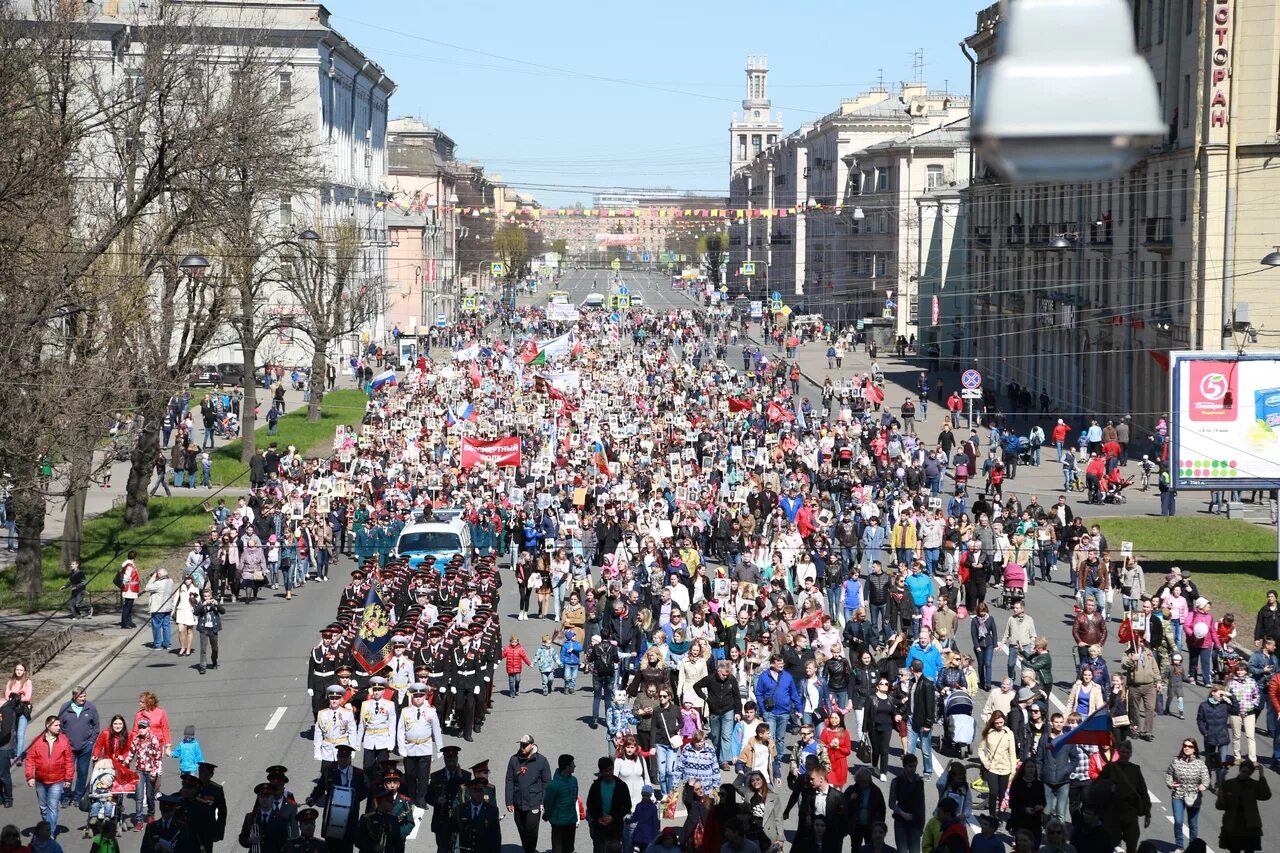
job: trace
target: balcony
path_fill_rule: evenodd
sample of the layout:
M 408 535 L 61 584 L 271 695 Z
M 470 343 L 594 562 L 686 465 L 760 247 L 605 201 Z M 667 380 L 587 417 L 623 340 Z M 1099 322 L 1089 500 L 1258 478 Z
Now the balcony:
M 1105 219 L 1092 221 L 1089 226 L 1088 236 L 1090 244 L 1100 246 L 1113 245 L 1113 222 L 1108 218 L 1103 218 Z
M 1027 242 L 1027 231 L 1025 225 L 1019 223 L 1008 226 L 1007 231 L 1007 243 L 1010 245 L 1025 245 Z
M 1166 253 L 1172 251 L 1173 245 L 1172 222 L 1171 217 L 1148 217 L 1145 222 L 1145 231 L 1143 243 L 1144 247 L 1152 250 Z
M 1031 248 L 1041 250 L 1062 250 L 1067 247 L 1053 244 L 1061 239 L 1067 240 L 1073 249 L 1078 241 L 1078 225 L 1074 222 L 1058 222 L 1056 223 L 1036 223 L 1031 226 L 1028 244 Z
M 981 249 L 988 249 L 992 248 L 992 228 L 989 226 L 975 226 L 973 230 L 973 239 L 975 247 Z

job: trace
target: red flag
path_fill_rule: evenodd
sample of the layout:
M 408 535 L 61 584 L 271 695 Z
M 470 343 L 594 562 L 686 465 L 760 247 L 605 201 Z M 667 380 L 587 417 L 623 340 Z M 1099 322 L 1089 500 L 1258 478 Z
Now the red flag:
M 1168 352 L 1150 351 L 1149 354 L 1160 366 L 1164 372 L 1168 372 L 1170 368 L 1170 360 Z
M 823 611 L 820 609 L 815 609 L 805 616 L 797 620 L 790 623 L 790 630 L 793 631 L 816 629 L 820 628 L 822 623 Z
M 473 387 L 479 387 L 481 384 L 481 375 L 477 360 L 473 359 L 470 364 L 470 381 Z
M 868 403 L 875 404 L 882 403 L 885 397 L 883 390 L 868 380 L 864 384 L 864 397 Z
M 728 409 L 730 413 L 750 411 L 753 407 L 752 401 L 730 397 L 728 400 Z
M 603 474 L 607 475 L 611 474 L 607 457 L 603 449 L 594 452 L 594 463 L 597 469 Z
M 775 401 L 771 401 L 766 408 L 766 412 L 767 418 L 770 423 L 776 423 L 785 420 L 789 421 L 795 418 L 794 413 L 784 408 Z

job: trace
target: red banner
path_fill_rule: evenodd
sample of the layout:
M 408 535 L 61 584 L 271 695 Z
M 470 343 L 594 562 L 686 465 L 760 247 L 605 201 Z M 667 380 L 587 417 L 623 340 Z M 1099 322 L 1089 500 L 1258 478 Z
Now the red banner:
M 753 408 L 753 403 L 748 400 L 730 397 L 728 400 L 728 409 L 730 413 L 734 413 L 746 411 L 751 411 Z
M 518 467 L 521 462 L 520 440 L 516 435 L 489 441 L 467 438 L 462 438 L 461 451 L 461 468 L 468 469 L 490 461 L 500 467 Z
M 770 402 L 766 408 L 766 414 L 767 418 L 770 423 L 776 423 L 784 420 L 789 421 L 794 420 L 795 416 L 793 413 L 785 409 L 776 402 Z

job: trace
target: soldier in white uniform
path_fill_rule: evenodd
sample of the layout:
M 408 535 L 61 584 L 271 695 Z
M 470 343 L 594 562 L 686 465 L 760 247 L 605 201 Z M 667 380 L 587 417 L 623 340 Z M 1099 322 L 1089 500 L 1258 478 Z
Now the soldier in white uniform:
M 404 758 L 406 792 L 417 806 L 425 808 L 433 755 L 445 745 L 438 715 L 432 706 L 426 702 L 428 686 L 421 682 L 414 682 L 409 687 L 409 705 L 400 711 L 397 729 L 397 751 Z
M 338 745 L 356 746 L 353 742 L 357 729 L 354 713 L 341 704 L 347 689 L 340 685 L 332 685 L 325 689 L 328 707 L 318 711 L 313 733 L 314 757 L 321 762 L 321 774 L 325 774 L 336 760 Z
M 395 747 L 397 716 L 394 700 L 385 697 L 387 682 L 382 676 L 374 676 L 370 682 L 369 698 L 361 704 L 355 745 L 363 750 L 363 766 L 373 791 L 380 785 L 382 768 L 391 751 Z
M 401 708 L 406 706 L 409 687 L 413 680 L 413 662 L 407 651 L 409 644 L 409 638 L 403 635 L 396 635 L 391 641 L 393 648 L 393 655 L 389 662 L 387 679 L 389 687 L 396 692 L 397 705 Z

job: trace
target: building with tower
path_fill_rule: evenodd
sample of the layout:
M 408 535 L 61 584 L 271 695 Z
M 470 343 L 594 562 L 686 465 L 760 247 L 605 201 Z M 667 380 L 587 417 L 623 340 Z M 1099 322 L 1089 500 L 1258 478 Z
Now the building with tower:
M 742 102 L 742 115 L 740 119 L 736 112 L 732 114 L 730 128 L 730 174 L 732 175 L 777 141 L 782 135 L 783 127 L 781 114 L 772 114 L 768 91 L 768 61 L 765 55 L 751 55 L 747 57 L 746 74 L 746 96 Z

